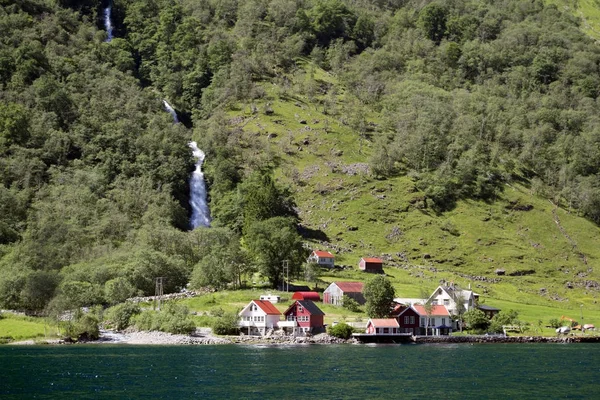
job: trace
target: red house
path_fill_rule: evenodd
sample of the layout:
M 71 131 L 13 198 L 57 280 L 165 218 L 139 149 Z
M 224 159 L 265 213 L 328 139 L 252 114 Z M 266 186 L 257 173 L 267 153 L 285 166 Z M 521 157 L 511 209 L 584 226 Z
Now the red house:
M 366 258 L 362 257 L 359 263 L 359 269 L 368 272 L 382 273 L 383 271 L 383 262 L 381 259 L 375 258 Z
M 319 293 L 315 292 L 306 292 L 298 291 L 300 292 L 295 292 L 292 297 L 292 300 L 308 300 L 312 301 L 317 302 L 321 301 Z
M 399 332 L 404 333 L 409 333 L 415 335 L 421 334 L 420 323 L 420 316 L 414 308 L 405 306 L 398 309 L 400 312 L 396 315 L 394 315 L 399 325 Z
M 312 301 L 306 300 L 296 300 L 283 314 L 287 323 L 280 323 L 279 326 L 286 328 L 293 328 L 293 332 L 309 333 L 313 334 L 317 333 L 321 333 L 325 331 L 324 320 L 324 312 L 319 309 Z

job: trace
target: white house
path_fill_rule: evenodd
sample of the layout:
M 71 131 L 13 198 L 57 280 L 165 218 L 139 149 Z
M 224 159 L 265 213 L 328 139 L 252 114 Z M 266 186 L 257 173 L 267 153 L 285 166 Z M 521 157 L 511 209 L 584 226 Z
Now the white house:
M 410 307 L 419 315 L 419 326 L 421 334 L 446 335 L 452 332 L 452 322 L 450 314 L 446 307 L 442 305 L 432 305 L 429 314 L 423 305 L 414 305 Z M 402 318 L 404 314 L 399 317 Z
M 461 310 L 463 313 L 476 307 L 479 297 L 479 295 L 470 290 L 461 289 L 458 285 L 451 284 L 447 285 L 441 285 L 436 289 L 427 301 L 434 305 L 444 305 L 452 315 L 459 315 L 458 304 L 462 304 L 463 309 Z
M 331 253 L 324 251 L 315 250 L 310 255 L 307 260 L 308 263 L 315 263 L 321 266 L 330 268 L 334 268 L 334 261 L 335 257 Z
M 271 302 L 263 300 L 252 300 L 239 314 L 240 318 L 239 325 L 241 331 L 245 331 L 249 335 L 265 335 L 268 329 L 276 329 L 281 316 L 280 312 Z

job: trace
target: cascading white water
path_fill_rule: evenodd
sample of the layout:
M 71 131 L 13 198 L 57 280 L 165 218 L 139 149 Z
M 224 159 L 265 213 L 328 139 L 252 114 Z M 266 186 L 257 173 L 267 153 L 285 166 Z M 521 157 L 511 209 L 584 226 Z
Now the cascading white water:
M 163 100 L 163 104 L 165 108 L 165 110 L 169 112 L 173 118 L 174 122 L 175 123 L 179 123 L 179 120 L 176 112 L 170 104 L 165 100 Z
M 107 37 L 106 42 L 110 42 L 112 40 L 113 36 L 113 28 L 111 19 L 112 5 L 112 0 L 104 10 L 104 21 L 105 29 L 107 33 Z
M 197 160 L 195 169 L 190 180 L 190 204 L 192 208 L 192 214 L 190 222 L 192 229 L 194 229 L 200 226 L 206 227 L 210 227 L 210 214 L 207 202 L 206 183 L 205 185 L 204 175 L 201 168 L 205 157 L 205 155 L 203 151 L 199 149 L 196 142 L 193 141 L 189 143 L 189 147 L 192 149 L 193 155 Z
M 209 209 L 207 201 L 207 197 L 206 184 L 204 179 L 204 175 L 202 171 L 202 165 L 206 156 L 203 151 L 199 149 L 196 142 L 192 141 L 188 145 L 192 150 L 193 155 L 197 160 L 195 165 L 195 169 L 189 181 L 190 189 L 190 204 L 192 209 L 192 213 L 190 221 L 191 228 L 194 229 L 200 226 L 209 227 L 211 222 Z M 175 123 L 180 123 L 177 114 L 173 107 L 165 100 L 162 101 L 165 108 L 171 115 Z

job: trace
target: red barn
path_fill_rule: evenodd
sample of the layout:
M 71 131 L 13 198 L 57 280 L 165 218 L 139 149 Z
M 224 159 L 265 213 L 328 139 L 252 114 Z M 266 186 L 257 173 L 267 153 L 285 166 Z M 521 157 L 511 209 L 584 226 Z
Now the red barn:
M 315 292 L 308 292 L 298 291 L 300 292 L 295 292 L 292 297 L 293 300 L 308 300 L 316 302 L 317 302 L 321 301 L 319 293 Z
M 359 269 L 368 272 L 382 273 L 383 271 L 383 262 L 381 259 L 375 258 L 361 258 L 360 262 L 359 263 Z
M 324 320 L 324 312 L 317 307 L 318 306 L 311 301 L 307 300 L 297 300 L 283 313 L 286 321 L 295 321 L 298 330 L 303 333 L 320 333 L 325 331 Z

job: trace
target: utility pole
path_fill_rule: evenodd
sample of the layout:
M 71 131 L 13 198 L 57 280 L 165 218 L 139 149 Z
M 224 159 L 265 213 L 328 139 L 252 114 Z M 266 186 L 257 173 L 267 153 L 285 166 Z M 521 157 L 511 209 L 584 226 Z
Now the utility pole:
M 158 309 L 160 312 L 160 304 L 161 298 L 163 295 L 163 293 L 164 277 L 159 277 L 155 278 L 155 293 L 154 310 Z
M 285 278 L 285 282 L 286 292 L 289 292 L 289 262 L 288 260 L 284 260 L 282 261 L 283 269 L 283 274 Z

